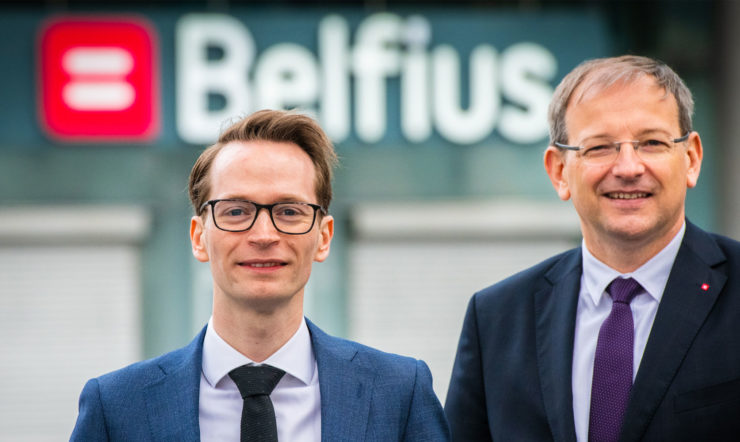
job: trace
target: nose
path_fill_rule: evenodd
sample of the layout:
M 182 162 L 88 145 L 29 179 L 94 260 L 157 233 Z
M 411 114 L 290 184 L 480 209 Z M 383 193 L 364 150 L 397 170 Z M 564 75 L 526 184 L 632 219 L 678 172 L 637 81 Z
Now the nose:
M 617 157 L 612 167 L 612 174 L 625 178 L 630 178 L 638 176 L 645 172 L 645 166 L 636 149 L 634 143 L 627 141 L 621 143 Z
M 270 216 L 269 210 L 260 208 L 257 213 L 256 218 L 251 228 L 247 232 L 249 241 L 259 245 L 268 245 L 279 240 L 280 236 L 271 219 Z

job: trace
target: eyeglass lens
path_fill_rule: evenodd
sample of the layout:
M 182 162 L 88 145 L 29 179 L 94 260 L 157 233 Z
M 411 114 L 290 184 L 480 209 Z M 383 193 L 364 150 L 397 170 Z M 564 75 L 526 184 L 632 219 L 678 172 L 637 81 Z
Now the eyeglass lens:
M 669 152 L 674 144 L 673 140 L 656 137 L 644 140 L 607 141 L 597 141 L 587 144 L 582 151 L 582 155 L 587 161 L 597 163 L 609 163 L 615 161 L 624 145 L 629 144 L 634 148 L 637 155 L 644 160 L 651 160 L 656 159 Z
M 312 228 L 315 217 L 315 209 L 310 205 L 302 203 L 280 203 L 271 207 L 270 217 L 276 229 L 284 233 L 301 234 L 308 232 Z M 218 228 L 229 231 L 243 231 L 251 228 L 259 212 L 258 207 L 253 203 L 246 201 L 233 201 L 225 200 L 216 202 L 213 206 L 213 214 L 215 223 Z

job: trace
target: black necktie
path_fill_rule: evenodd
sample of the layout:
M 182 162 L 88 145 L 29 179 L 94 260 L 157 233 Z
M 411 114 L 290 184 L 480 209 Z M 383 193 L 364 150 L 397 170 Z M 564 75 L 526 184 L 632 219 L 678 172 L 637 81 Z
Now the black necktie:
M 274 442 L 278 441 L 275 412 L 269 396 L 285 372 L 269 365 L 256 366 L 252 365 L 244 365 L 229 372 L 229 376 L 236 384 L 243 398 L 243 407 L 241 421 L 241 442 Z

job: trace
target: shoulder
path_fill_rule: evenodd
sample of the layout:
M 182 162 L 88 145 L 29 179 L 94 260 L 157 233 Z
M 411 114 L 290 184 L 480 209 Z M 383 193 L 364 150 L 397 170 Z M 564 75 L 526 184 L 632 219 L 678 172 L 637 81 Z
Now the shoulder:
M 345 344 L 357 350 L 356 360 L 370 367 L 377 373 L 383 376 L 404 375 L 410 377 L 414 377 L 417 370 L 428 371 L 426 364 L 422 361 L 414 358 L 397 354 L 385 352 L 356 342 L 344 340 Z
M 186 346 L 147 360 L 137 362 L 122 368 L 100 376 L 94 379 L 100 390 L 101 395 L 121 395 L 132 394 L 149 385 L 156 383 L 170 373 L 184 368 L 191 367 L 195 364 L 200 365 L 202 347 L 203 331 L 193 341 Z
M 350 368 L 357 371 L 371 373 L 381 379 L 398 382 L 403 380 L 413 382 L 419 372 L 423 377 L 429 373 L 429 369 L 424 362 L 410 357 L 382 351 L 357 342 L 329 335 L 308 320 L 306 320 L 310 331 L 316 357 L 320 370 L 338 370 Z
M 492 304 L 498 304 L 521 303 L 524 293 L 533 293 L 550 287 L 560 279 L 575 270 L 580 272 L 581 266 L 581 249 L 578 247 L 551 257 L 533 266 L 516 273 L 475 293 L 471 301 L 471 307 Z
M 200 371 L 200 359 L 203 332 L 187 346 L 152 359 L 135 363 L 120 369 L 89 380 L 80 394 L 78 418 L 70 440 L 76 441 L 101 440 L 147 440 L 148 427 L 141 425 L 140 419 L 144 417 L 151 398 L 167 398 L 164 403 L 179 401 L 177 405 L 179 409 L 184 409 L 182 398 L 188 398 L 188 393 L 195 390 L 184 384 L 192 384 L 197 381 Z M 149 388 L 163 381 L 167 375 L 179 373 L 172 384 L 176 391 L 171 399 L 162 393 L 163 389 Z
M 728 237 L 713 233 L 709 233 L 719 251 L 718 256 L 714 257 L 711 255 L 701 255 L 698 251 L 697 253 L 711 268 L 722 273 L 727 277 L 728 283 L 726 287 L 733 291 L 737 290 L 737 285 L 740 281 L 740 242 Z
M 324 355 L 329 354 L 334 358 L 341 360 L 348 360 L 358 364 L 362 367 L 369 369 L 381 375 L 388 375 L 392 376 L 403 375 L 408 376 L 414 374 L 420 364 L 426 369 L 426 364 L 422 361 L 409 357 L 387 352 L 353 341 L 329 335 L 307 320 L 316 352 L 319 359 Z
M 694 253 L 709 266 L 714 267 L 722 264 L 726 264 L 733 268 L 737 267 L 740 260 L 740 242 L 728 237 L 719 234 L 708 232 L 687 221 L 686 231 L 684 235 L 682 247 L 685 247 Z
M 170 360 L 176 353 L 182 351 L 181 349 L 147 360 L 141 361 L 102 375 L 96 378 L 97 381 L 101 388 L 110 388 L 114 389 L 126 386 L 130 389 L 139 385 L 146 385 L 156 381 L 164 374 L 160 366 L 160 362 Z
M 734 239 L 718 234 L 714 233 L 710 233 L 710 235 L 724 253 L 727 258 L 733 259 L 737 261 L 740 256 L 740 242 Z
M 373 440 L 449 440 L 449 434 L 441 405 L 433 390 L 431 373 L 427 365 L 421 360 L 386 352 L 352 341 L 328 335 L 307 320 L 317 361 L 322 394 L 322 409 L 325 405 L 345 407 L 351 403 L 339 398 L 349 395 L 353 398 L 352 406 L 362 407 L 363 403 L 376 411 L 369 413 L 366 433 Z M 364 403 L 360 396 L 364 385 L 370 385 L 371 394 Z

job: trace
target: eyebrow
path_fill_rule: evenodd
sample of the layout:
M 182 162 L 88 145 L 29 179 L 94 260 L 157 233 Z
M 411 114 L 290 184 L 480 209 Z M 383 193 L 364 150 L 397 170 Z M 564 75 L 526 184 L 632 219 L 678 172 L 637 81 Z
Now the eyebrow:
M 655 128 L 651 128 L 647 129 L 644 129 L 636 133 L 634 137 L 638 138 L 653 134 L 661 134 L 667 136 L 671 136 L 670 132 L 666 130 Z M 580 141 L 578 145 L 582 145 L 591 140 L 611 140 L 618 141 L 617 138 L 607 134 L 596 134 L 598 135 L 589 136 Z
M 269 204 L 283 202 L 310 202 L 310 199 L 305 199 L 296 195 L 290 195 L 284 194 L 274 199 L 270 202 L 264 204 Z M 241 194 L 226 194 L 226 196 L 211 199 L 233 199 L 250 201 L 255 202 L 259 202 L 255 199 Z
M 652 129 L 645 129 L 639 132 L 638 132 L 637 136 L 643 136 L 653 134 L 660 134 L 668 136 L 672 136 L 671 135 L 670 131 L 656 128 Z M 684 134 L 680 134 L 678 135 L 682 135 Z

